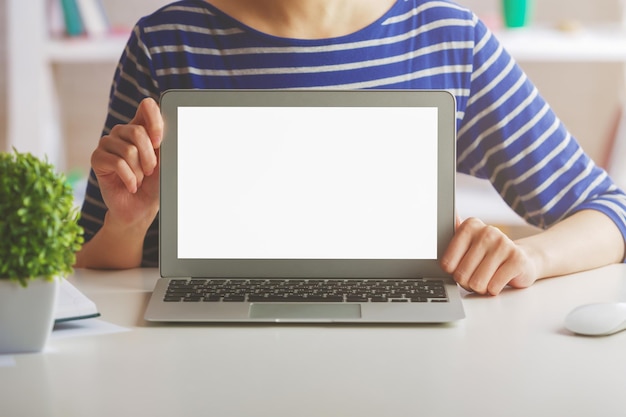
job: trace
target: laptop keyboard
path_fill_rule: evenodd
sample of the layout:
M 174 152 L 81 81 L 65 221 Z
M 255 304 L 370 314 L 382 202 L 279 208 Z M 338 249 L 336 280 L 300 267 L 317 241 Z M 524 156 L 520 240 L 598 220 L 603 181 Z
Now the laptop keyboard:
M 443 280 L 423 279 L 269 279 L 223 279 L 196 278 L 192 279 L 171 279 L 163 300 L 167 302 L 334 302 L 338 303 L 347 302 L 447 302 L 448 298 Z

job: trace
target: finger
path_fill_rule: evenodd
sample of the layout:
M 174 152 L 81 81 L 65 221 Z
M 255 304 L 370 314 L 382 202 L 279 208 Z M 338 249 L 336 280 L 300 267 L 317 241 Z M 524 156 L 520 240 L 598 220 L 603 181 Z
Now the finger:
M 482 289 L 480 277 L 476 272 L 484 261 L 485 256 L 485 252 L 481 246 L 482 245 L 472 244 L 467 250 L 456 268 L 452 273 L 453 278 L 465 289 L 479 293 L 483 293 Z
M 516 277 L 519 273 L 519 267 L 515 263 L 508 259 L 506 262 L 502 264 L 494 274 L 493 277 L 489 283 L 487 288 L 487 292 L 491 295 L 497 295 L 506 287 L 508 283 Z
M 144 190 L 150 194 L 159 192 L 160 176 L 159 177 L 160 157 L 160 149 L 155 149 L 156 158 L 157 162 L 153 173 L 144 177 L 142 184 L 142 190 Z
M 149 97 L 142 100 L 137 108 L 135 116 L 128 124 L 140 125 L 144 128 L 151 142 L 153 149 L 159 149 L 162 140 L 164 124 L 157 101 Z
M 139 181 L 136 174 L 127 163 L 125 160 L 116 155 L 98 148 L 94 152 L 92 155 L 91 162 L 92 167 L 99 181 L 104 182 L 106 181 L 113 182 L 118 180 L 122 182 L 127 190 L 133 194 L 137 192 L 139 185 Z
M 500 286 L 500 291 L 506 286 L 508 285 L 514 288 L 525 288 L 531 285 L 536 280 L 535 275 L 529 268 L 528 260 L 519 246 L 516 246 L 515 251 L 509 256 L 508 260 L 496 274 L 493 281 L 495 292 Z
M 510 255 L 512 251 L 511 244 L 504 235 L 500 235 L 499 231 L 495 232 L 487 229 L 481 234 L 483 238 L 480 245 L 484 255 L 483 259 L 474 271 L 468 285 L 474 291 L 481 294 L 486 294 L 497 295 L 506 284 L 501 282 L 507 275 L 508 267 L 504 266 L 508 264 Z
M 461 257 L 454 269 L 448 271 L 463 288 L 482 294 L 486 294 L 492 279 L 500 267 L 507 259 L 512 250 L 511 246 L 513 243 L 498 229 L 492 226 L 486 225 L 478 219 L 468 219 L 460 228 L 455 237 L 460 238 L 451 245 L 456 252 L 455 256 Z
M 157 162 L 155 152 L 150 139 L 144 127 L 139 125 L 131 124 L 126 125 L 115 125 L 111 131 L 110 135 L 103 137 L 102 142 L 106 149 L 126 160 L 135 171 L 140 170 L 146 175 L 150 175 L 154 171 Z
M 469 248 L 471 247 L 475 232 L 485 226 L 480 220 L 474 218 L 470 218 L 458 226 L 454 235 L 443 254 L 441 262 L 442 269 L 446 272 L 451 274 L 456 271 L 459 265 Z
M 131 126 L 122 125 L 114 127 L 111 135 L 105 136 L 101 139 L 99 148 L 124 160 L 133 171 L 137 177 L 139 187 L 144 176 L 151 174 L 155 168 L 156 164 L 156 157 L 144 132 L 143 139 L 136 137 L 143 135 L 140 131 L 144 129 L 139 126 Z

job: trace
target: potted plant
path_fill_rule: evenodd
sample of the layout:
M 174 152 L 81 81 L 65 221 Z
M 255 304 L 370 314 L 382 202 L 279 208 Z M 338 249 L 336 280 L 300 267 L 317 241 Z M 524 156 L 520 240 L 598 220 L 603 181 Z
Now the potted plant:
M 54 312 L 58 281 L 72 272 L 75 255 L 83 243 L 82 228 L 77 224 L 79 212 L 74 203 L 72 188 L 61 173 L 57 173 L 51 164 L 28 153 L 20 153 L 13 149 L 13 152 L 0 152 L 0 353 L 36 352 L 43 349 L 54 324 Z

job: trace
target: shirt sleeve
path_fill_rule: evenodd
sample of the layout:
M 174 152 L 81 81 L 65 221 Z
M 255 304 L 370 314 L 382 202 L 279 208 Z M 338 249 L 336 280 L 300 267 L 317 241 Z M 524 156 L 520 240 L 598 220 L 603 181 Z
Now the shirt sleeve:
M 158 100 L 160 94 L 157 79 L 153 73 L 149 51 L 142 38 L 141 20 L 135 27 L 131 34 L 117 66 L 111 88 L 109 98 L 108 113 L 102 135 L 107 135 L 115 125 L 128 123 L 134 116 L 139 103 L 146 97 L 151 97 Z M 89 241 L 98 232 L 102 226 L 107 209 L 100 192 L 98 181 L 92 169 L 89 176 L 79 224 L 85 229 L 85 242 Z M 158 266 L 158 224 L 157 217 L 149 228 L 144 242 L 142 266 Z
M 530 224 L 545 228 L 578 211 L 585 209 L 594 209 L 602 212 L 611 218 L 626 238 L 626 196 L 614 183 L 604 170 L 597 166 L 582 149 L 528 79 L 521 69 L 493 35 L 480 21 L 476 20 L 474 53 L 471 91 L 458 132 L 458 153 L 457 168 L 461 172 L 489 180 L 509 206 Z

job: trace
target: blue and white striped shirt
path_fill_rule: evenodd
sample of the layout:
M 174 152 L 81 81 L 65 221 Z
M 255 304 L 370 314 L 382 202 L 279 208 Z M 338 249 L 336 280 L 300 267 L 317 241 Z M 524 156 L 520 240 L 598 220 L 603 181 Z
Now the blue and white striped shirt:
M 115 124 L 130 122 L 139 103 L 145 96 L 157 99 L 164 90 L 175 88 L 252 89 L 375 89 L 447 89 L 457 97 L 457 171 L 489 180 L 513 209 L 530 223 L 544 228 L 579 210 L 596 209 L 608 215 L 626 237 L 626 197 L 581 149 L 510 56 L 486 27 L 473 13 L 447 0 L 398 0 L 383 17 L 355 33 L 332 39 L 308 40 L 280 38 L 257 31 L 231 18 L 203 0 L 184 0 L 166 6 L 139 21 L 133 31 L 117 68 L 111 90 L 108 115 L 103 133 L 107 134 Z M 92 171 L 81 218 L 88 241 L 102 225 L 106 209 Z M 144 245 L 144 265 L 157 265 L 158 226 L 155 220 L 148 233 Z

